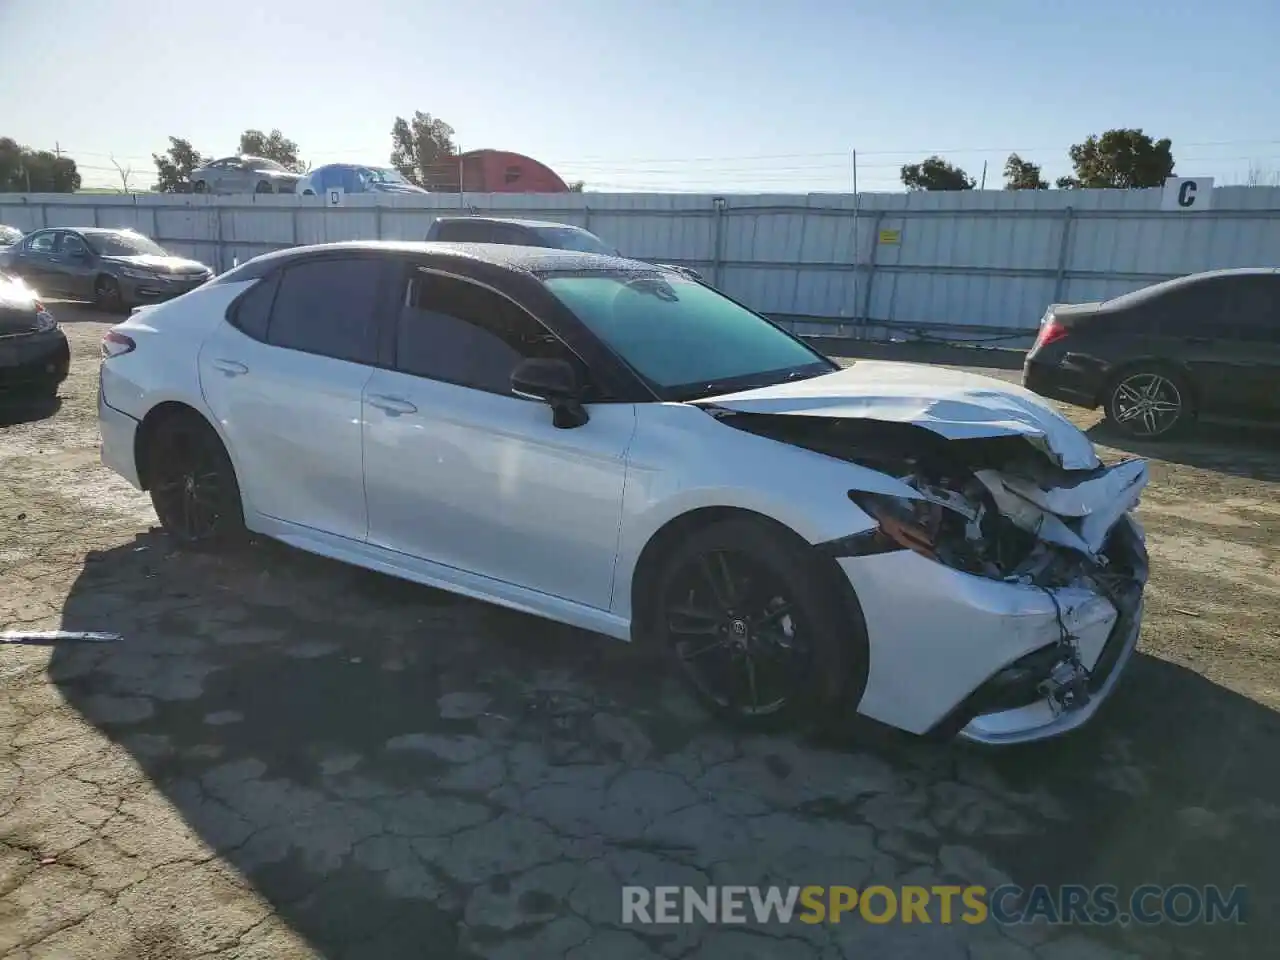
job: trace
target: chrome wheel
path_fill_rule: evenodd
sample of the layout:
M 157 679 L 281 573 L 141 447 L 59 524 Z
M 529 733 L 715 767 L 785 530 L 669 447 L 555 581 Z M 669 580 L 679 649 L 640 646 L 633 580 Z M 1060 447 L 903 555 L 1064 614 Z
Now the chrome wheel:
M 1113 391 L 1111 402 L 1111 418 L 1118 425 L 1133 435 L 1153 438 L 1166 434 L 1178 424 L 1184 414 L 1184 398 L 1179 386 L 1172 378 L 1153 371 L 1144 371 L 1131 374 L 1117 384 Z
M 782 580 L 747 554 L 719 551 L 701 554 L 687 563 L 671 578 L 662 609 L 662 621 L 670 646 L 682 671 L 702 695 L 725 710 L 743 717 L 763 717 L 785 710 L 805 686 L 811 652 L 804 630 L 801 611 Z

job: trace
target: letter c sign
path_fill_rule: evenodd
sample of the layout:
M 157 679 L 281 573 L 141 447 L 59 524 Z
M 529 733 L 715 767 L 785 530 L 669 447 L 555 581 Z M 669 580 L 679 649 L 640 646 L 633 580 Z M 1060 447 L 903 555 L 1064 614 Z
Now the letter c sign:
M 1210 209 L 1212 197 L 1213 178 L 1207 177 L 1177 178 L 1172 177 L 1165 180 L 1162 190 L 1161 203 L 1161 210 L 1167 212 L 1200 212 Z
M 1190 207 L 1194 205 L 1197 191 L 1197 185 L 1195 181 L 1187 180 L 1182 183 L 1178 191 L 1178 205 L 1184 208 Z

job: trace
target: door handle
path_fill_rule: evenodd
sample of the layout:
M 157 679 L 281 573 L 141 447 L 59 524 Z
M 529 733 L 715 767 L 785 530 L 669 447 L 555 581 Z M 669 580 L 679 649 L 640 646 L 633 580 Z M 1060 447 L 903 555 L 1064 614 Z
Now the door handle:
M 377 394 L 372 394 L 367 397 L 368 402 L 373 406 L 393 416 L 415 413 L 418 409 L 415 404 L 401 397 Z
M 249 373 L 249 368 L 245 365 L 237 361 L 219 358 L 211 361 L 212 365 L 217 369 L 229 376 L 239 376 Z

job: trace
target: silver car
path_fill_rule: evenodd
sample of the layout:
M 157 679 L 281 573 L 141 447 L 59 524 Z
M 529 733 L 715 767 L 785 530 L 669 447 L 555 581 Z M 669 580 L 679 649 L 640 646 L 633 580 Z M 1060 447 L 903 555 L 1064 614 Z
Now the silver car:
M 192 190 L 196 193 L 229 194 L 256 193 L 293 194 L 302 175 L 289 170 L 279 163 L 265 158 L 241 155 L 214 160 L 193 171 L 191 175 Z

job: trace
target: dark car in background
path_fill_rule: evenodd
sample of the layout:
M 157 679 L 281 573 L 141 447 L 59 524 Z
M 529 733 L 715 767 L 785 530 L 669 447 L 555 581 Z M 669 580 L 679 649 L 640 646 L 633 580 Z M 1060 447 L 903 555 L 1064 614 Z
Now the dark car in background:
M 19 391 L 50 395 L 55 394 L 59 385 L 66 377 L 69 369 L 70 353 L 67 339 L 35 291 L 19 279 L 0 271 L 0 394 L 7 395 Z
M 1280 271 L 1274 268 L 1238 268 L 1197 273 L 1152 285 L 1103 302 L 1051 305 L 1042 319 L 1037 339 L 1024 364 L 1023 385 L 1040 395 L 1089 408 L 1103 407 L 1108 421 L 1128 435 L 1145 440 L 1171 437 L 1201 415 L 1280 422 Z
M 612 256 L 626 256 L 619 250 L 584 228 L 555 222 L 473 216 L 439 217 L 432 225 L 425 237 L 426 241 L 489 243 L 559 249 Z M 681 265 L 657 264 L 698 282 L 705 282 L 698 271 Z
M 113 310 L 167 300 L 182 294 L 212 278 L 213 272 L 206 264 L 173 255 L 144 235 L 130 230 L 98 228 L 50 228 L 33 231 L 16 244 L 0 253 L 0 268 L 24 280 L 44 296 L 91 300 L 104 309 Z

